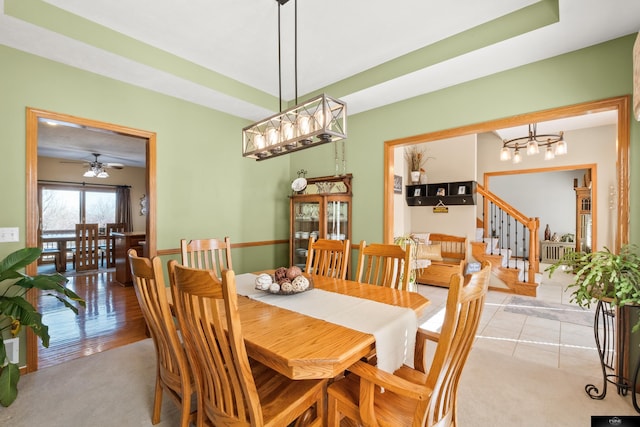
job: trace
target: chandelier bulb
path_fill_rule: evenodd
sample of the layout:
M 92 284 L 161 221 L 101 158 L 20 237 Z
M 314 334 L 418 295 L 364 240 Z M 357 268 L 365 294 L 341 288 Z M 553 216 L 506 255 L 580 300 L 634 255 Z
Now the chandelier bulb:
M 254 138 L 254 141 L 256 148 L 260 149 L 264 149 L 265 147 L 265 140 L 264 135 L 260 134 L 256 134 Z
M 501 151 L 500 154 L 500 160 L 503 161 L 507 161 L 511 159 L 511 153 L 508 147 L 504 146 Z
M 522 157 L 518 148 L 517 147 L 513 155 L 513 163 L 516 164 L 521 163 L 522 159 Z
M 273 128 L 268 129 L 267 134 L 267 139 L 268 145 L 277 145 L 279 141 L 278 133 L 278 129 L 271 127 Z
M 545 151 L 545 155 L 544 159 L 547 160 L 551 160 L 555 158 L 555 154 L 553 149 L 551 146 L 547 146 L 546 150 Z
M 557 155 L 562 155 L 567 154 L 567 146 L 566 142 L 562 139 L 556 144 L 555 153 Z

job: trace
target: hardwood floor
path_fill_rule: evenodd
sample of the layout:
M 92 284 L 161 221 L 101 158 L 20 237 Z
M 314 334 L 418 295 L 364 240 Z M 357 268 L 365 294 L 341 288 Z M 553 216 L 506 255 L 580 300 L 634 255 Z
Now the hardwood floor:
M 39 310 L 43 315 L 43 323 L 49 327 L 50 343 L 49 348 L 44 348 L 38 339 L 38 369 L 55 365 L 60 363 L 134 342 L 147 338 L 146 327 L 133 287 L 123 287 L 115 279 L 115 269 L 102 269 L 95 273 L 87 273 L 75 275 L 71 272 L 67 274 L 69 281 L 67 286 L 79 295 L 84 298 L 87 304 L 86 308 L 80 308 L 77 316 L 54 297 L 41 295 L 38 302 Z

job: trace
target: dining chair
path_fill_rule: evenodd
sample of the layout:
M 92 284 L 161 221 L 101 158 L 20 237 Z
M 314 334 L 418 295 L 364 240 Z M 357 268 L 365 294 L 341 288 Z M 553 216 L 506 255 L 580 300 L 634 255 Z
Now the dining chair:
M 97 223 L 89 224 L 83 223 L 75 225 L 75 247 L 73 250 L 73 264 L 76 271 L 98 270 L 98 261 L 100 252 L 99 243 L 99 229 Z
M 237 300 L 235 273 L 231 270 L 224 270 L 221 282 L 212 270 L 189 268 L 171 260 L 169 264 L 169 272 L 179 324 L 183 334 L 190 363 L 193 368 L 197 385 L 198 405 L 198 425 L 290 426 L 294 421 L 316 427 L 322 426 L 326 417 L 325 398 L 326 380 L 292 380 L 255 361 L 249 359 L 244 342 Z
M 116 263 L 115 258 L 115 240 L 112 236 L 112 232 L 118 232 L 122 233 L 126 231 L 127 225 L 126 223 L 107 223 L 105 231 L 105 243 L 103 247 L 106 260 L 106 266 L 109 268 L 114 267 Z
M 366 362 L 358 361 L 348 369 L 348 373 L 328 387 L 328 427 L 338 427 L 343 417 L 367 426 L 457 426 L 456 412 L 458 384 L 475 337 L 482 312 L 489 283 L 491 264 L 485 261 L 481 270 L 464 278 L 460 273 L 451 275 L 443 323 L 429 370 L 420 369 L 424 364 L 424 345 L 416 346 L 416 369 L 404 365 L 392 374 L 380 370 Z M 420 328 L 416 338 L 423 343 L 426 339 Z
M 349 239 L 342 241 L 338 240 L 318 239 L 310 239 L 305 269 L 305 273 L 319 275 L 335 278 L 346 279 L 348 267 L 350 248 L 350 243 Z
M 188 242 L 182 238 L 180 242 L 182 261 L 182 265 L 189 267 L 214 271 L 219 279 L 222 275 L 222 271 L 226 269 L 232 270 L 231 245 L 229 236 L 222 240 L 213 238 L 207 239 L 195 239 Z
M 400 245 L 394 244 L 386 244 L 374 243 L 367 245 L 366 241 L 362 240 L 359 246 L 358 262 L 356 271 L 355 280 L 361 283 L 366 283 L 404 290 L 409 290 L 409 286 L 411 271 L 411 246 L 408 244 L 408 250 L 403 249 Z
M 158 257 L 149 258 L 139 257 L 135 249 L 129 249 L 128 254 L 135 292 L 153 342 L 156 353 L 156 377 L 153 410 L 152 415 L 152 424 L 157 424 L 160 420 L 163 395 L 165 390 L 180 409 L 180 427 L 188 427 L 190 422 L 195 423 L 195 408 L 196 404 L 194 384 L 186 353 L 177 331 L 176 322 L 172 314 L 170 306 L 160 260 Z

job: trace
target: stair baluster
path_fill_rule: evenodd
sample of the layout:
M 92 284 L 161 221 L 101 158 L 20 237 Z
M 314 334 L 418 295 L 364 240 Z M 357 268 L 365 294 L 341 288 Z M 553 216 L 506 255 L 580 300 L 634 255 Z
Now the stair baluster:
M 514 263 L 514 267 L 517 271 L 518 267 L 518 229 L 517 224 L 514 226 L 515 230 L 515 237 L 514 241 L 515 245 L 514 252 L 511 252 L 515 255 L 514 258 L 515 262 Z
M 474 250 L 474 257 L 479 261 L 485 256 L 500 256 L 504 262 L 495 262 L 492 267 L 495 272 L 514 293 L 535 296 L 537 284 L 536 277 L 539 267 L 539 247 L 537 238 L 539 227 L 539 219 L 526 217 L 497 196 L 478 184 L 476 192 L 483 197 L 482 226 L 484 230 L 484 237 L 488 236 L 493 240 L 488 240 L 490 246 L 483 245 Z M 489 224 L 485 223 L 485 218 L 489 220 Z

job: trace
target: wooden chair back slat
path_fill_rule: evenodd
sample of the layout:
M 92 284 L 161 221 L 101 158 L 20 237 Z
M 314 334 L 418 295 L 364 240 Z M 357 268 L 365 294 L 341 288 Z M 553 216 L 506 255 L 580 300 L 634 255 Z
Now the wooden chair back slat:
M 347 274 L 350 249 L 350 241 L 347 239 L 343 241 L 338 240 L 318 239 L 310 239 L 305 270 L 306 273 L 335 278 L 346 279 Z
M 83 224 L 75 224 L 75 267 L 76 271 L 96 270 L 99 268 L 98 263 L 100 250 L 99 247 L 99 231 L 98 224 Z
M 190 422 L 195 422 L 195 406 L 192 401 L 195 390 L 192 384 L 192 376 L 185 350 L 177 332 L 176 322 L 172 314 L 170 306 L 160 260 L 157 256 L 152 259 L 139 257 L 135 249 L 129 249 L 128 256 L 135 292 L 156 350 L 158 365 L 152 419 L 153 424 L 159 423 L 160 419 L 163 391 L 167 391 L 181 411 L 180 427 L 188 427 Z
M 213 238 L 209 239 L 195 239 L 188 242 L 183 238 L 180 243 L 181 247 L 182 265 L 194 268 L 214 271 L 216 277 L 221 278 L 223 270 L 232 270 L 231 245 L 229 237 L 226 237 L 222 240 Z
M 355 277 L 355 280 L 362 283 L 366 283 L 398 289 L 409 290 L 411 259 L 411 248 L 409 245 L 405 251 L 400 245 L 392 244 L 382 244 L 378 243 L 368 244 L 363 239 L 359 246 L 359 253 L 358 264 Z

